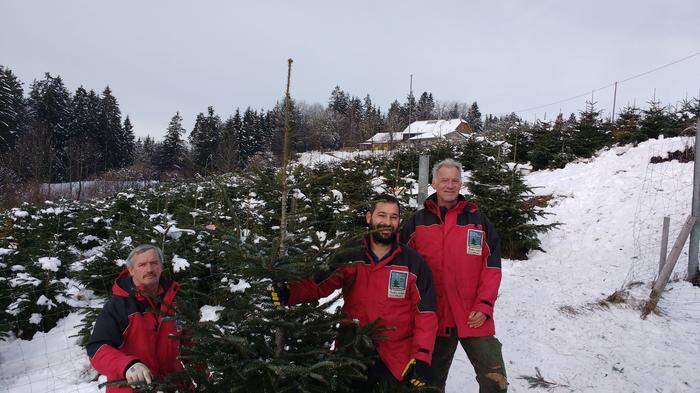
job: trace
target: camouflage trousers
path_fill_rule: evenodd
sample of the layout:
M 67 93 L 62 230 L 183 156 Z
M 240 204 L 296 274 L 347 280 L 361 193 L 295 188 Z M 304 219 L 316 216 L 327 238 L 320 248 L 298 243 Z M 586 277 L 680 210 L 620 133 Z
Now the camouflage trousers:
M 502 393 L 507 392 L 507 383 L 505 366 L 503 360 L 500 341 L 493 336 L 483 337 L 458 338 L 454 329 L 452 335 L 448 337 L 437 337 L 431 365 L 434 385 L 442 392 L 444 392 L 446 381 L 458 342 L 465 351 L 476 373 L 476 379 L 479 385 L 479 393 Z

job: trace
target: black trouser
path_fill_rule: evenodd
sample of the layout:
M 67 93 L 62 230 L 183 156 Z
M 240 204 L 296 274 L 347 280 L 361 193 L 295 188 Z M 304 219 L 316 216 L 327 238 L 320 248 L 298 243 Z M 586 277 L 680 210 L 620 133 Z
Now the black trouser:
M 373 364 L 367 369 L 367 380 L 354 384 L 353 389 L 354 392 L 372 393 L 387 392 L 391 392 L 398 388 L 400 383 L 393 375 L 383 362 L 378 357 Z
M 479 384 L 479 393 L 500 393 L 507 392 L 507 385 L 506 372 L 503 360 L 500 341 L 492 336 L 485 337 L 457 338 L 456 329 L 452 329 L 452 335 L 448 337 L 437 337 L 432 359 L 431 368 L 434 379 L 434 384 L 443 392 L 458 341 L 465 351 L 476 373 L 476 379 Z

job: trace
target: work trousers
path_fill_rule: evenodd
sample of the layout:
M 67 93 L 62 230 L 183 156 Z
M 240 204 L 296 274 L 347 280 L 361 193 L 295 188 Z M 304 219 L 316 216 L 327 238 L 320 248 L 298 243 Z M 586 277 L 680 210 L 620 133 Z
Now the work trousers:
M 502 393 L 507 392 L 507 385 L 506 372 L 502 356 L 501 343 L 494 336 L 480 337 L 458 338 L 456 334 L 456 329 L 452 329 L 451 336 L 436 338 L 435 346 L 432 359 L 431 368 L 435 386 L 443 393 L 458 341 L 461 345 L 474 368 L 479 386 L 479 393 Z

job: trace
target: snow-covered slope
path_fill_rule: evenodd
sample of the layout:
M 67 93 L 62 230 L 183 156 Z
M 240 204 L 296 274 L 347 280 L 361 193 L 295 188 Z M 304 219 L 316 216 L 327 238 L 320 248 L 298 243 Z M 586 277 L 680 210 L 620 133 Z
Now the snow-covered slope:
M 646 142 L 635 148 L 617 148 L 606 151 L 588 162 L 573 163 L 561 170 L 535 172 L 526 177 L 540 195 L 553 194 L 550 220 L 562 223 L 560 227 L 544 235 L 542 245 L 547 253 L 533 252 L 528 261 L 504 261 L 501 291 L 496 310 L 497 335 L 502 342 L 511 392 L 532 392 L 523 376 L 535 376 L 537 367 L 546 381 L 553 382 L 551 392 L 700 392 L 700 375 L 697 371 L 700 317 L 700 290 L 683 281 L 672 281 L 660 304 L 664 315 L 641 320 L 635 304 L 646 297 L 656 268 L 662 215 L 672 216 L 672 237 L 690 210 L 692 163 L 671 162 L 649 165 L 649 157 L 685 147 L 689 139 L 673 138 Z M 81 348 L 68 336 L 75 334 L 79 316 L 73 313 L 47 334 L 38 333 L 31 342 L 12 340 L 0 343 L 0 392 L 94 392 L 98 389 Z M 447 392 L 478 391 L 472 368 L 463 351 L 458 348 L 448 381 Z M 641 284 L 629 288 L 631 300 L 618 306 L 604 307 L 595 303 L 638 280 Z M 687 254 L 683 254 L 675 271 L 681 275 L 687 265 Z M 338 156 L 305 157 L 308 162 L 333 160 Z
M 697 371 L 700 345 L 700 289 L 684 281 L 672 282 L 660 303 L 664 315 L 640 319 L 640 312 L 632 307 L 636 300 L 647 299 L 657 264 L 663 214 L 672 217 L 672 236 L 690 211 L 693 164 L 673 162 L 649 165 L 649 157 L 684 148 L 691 141 L 687 138 L 647 141 L 634 148 L 616 148 L 603 152 L 589 163 L 574 163 L 561 170 L 534 172 L 526 178 L 539 194 L 555 194 L 550 220 L 562 223 L 560 227 L 543 236 L 542 246 L 547 252 L 532 252 L 528 261 L 504 261 L 502 286 L 495 314 L 498 338 L 502 341 L 511 392 L 528 391 L 528 383 L 520 376 L 536 376 L 536 366 L 546 380 L 563 385 L 551 391 L 601 392 L 700 392 L 700 375 Z M 458 350 L 448 381 L 447 392 L 478 391 L 471 366 L 462 350 Z M 644 284 L 632 287 L 630 303 L 608 308 L 593 305 L 626 284 L 638 280 Z M 687 251 L 680 258 L 675 272 L 682 275 L 687 266 Z

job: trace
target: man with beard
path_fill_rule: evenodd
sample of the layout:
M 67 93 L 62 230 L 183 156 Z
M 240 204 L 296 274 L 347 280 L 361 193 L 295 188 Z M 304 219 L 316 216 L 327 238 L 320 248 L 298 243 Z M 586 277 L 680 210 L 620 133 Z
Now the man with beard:
M 350 246 L 338 255 L 340 267 L 329 276 L 293 282 L 286 286 L 273 287 L 272 298 L 276 305 L 292 305 L 316 300 L 328 296 L 337 289 L 342 288 L 344 300 L 343 311 L 349 320 L 356 320 L 362 327 L 379 319 L 379 326 L 388 328 L 375 343 L 379 359 L 368 369 L 367 382 L 361 386 L 356 387 L 357 391 L 372 391 L 379 385 L 391 389 L 396 388 L 403 380 L 418 388 L 426 386 L 437 327 L 437 322 L 431 272 L 419 253 L 398 242 L 397 234 L 400 218 L 400 208 L 398 200 L 392 196 L 384 194 L 373 199 L 371 210 L 366 213 L 366 221 L 371 231 L 360 244 Z

